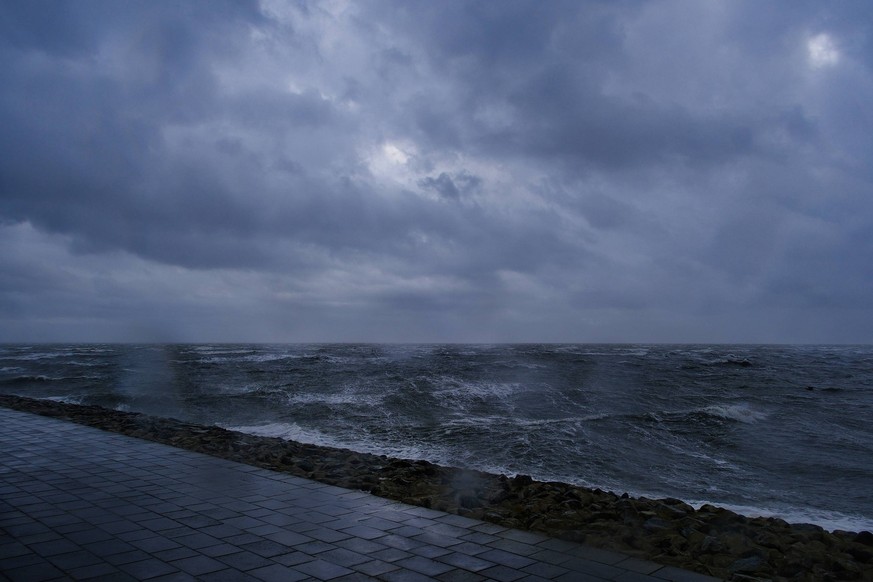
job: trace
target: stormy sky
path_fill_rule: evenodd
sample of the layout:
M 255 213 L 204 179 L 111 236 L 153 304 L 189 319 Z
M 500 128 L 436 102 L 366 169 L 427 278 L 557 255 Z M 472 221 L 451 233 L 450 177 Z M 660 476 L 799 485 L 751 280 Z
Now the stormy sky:
M 782 342 L 873 342 L 873 8 L 869 1 L 581 1 L 169 1 L 16 0 L 0 3 L 0 341 Z

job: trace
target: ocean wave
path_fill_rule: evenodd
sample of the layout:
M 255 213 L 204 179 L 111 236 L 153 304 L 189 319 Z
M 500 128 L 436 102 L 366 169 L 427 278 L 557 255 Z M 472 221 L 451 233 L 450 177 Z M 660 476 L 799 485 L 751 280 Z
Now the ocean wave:
M 857 532 L 862 531 L 873 531 L 873 516 L 852 515 L 839 512 L 807 507 L 800 508 L 796 507 L 772 508 L 741 504 L 724 503 L 717 501 L 685 500 L 691 505 L 697 509 L 707 504 L 724 508 L 748 517 L 778 518 L 792 524 L 814 524 L 830 531 L 840 530 Z
M 720 404 L 691 409 L 679 410 L 658 410 L 635 413 L 613 412 L 597 413 L 581 417 L 580 420 L 593 422 L 608 421 L 619 421 L 634 426 L 641 424 L 686 423 L 697 424 L 701 418 L 714 418 L 752 424 L 767 419 L 770 414 L 752 408 L 746 402 L 736 404 Z
M 68 378 L 45 376 L 47 375 L 22 375 L 11 378 L 0 380 L 0 384 L 13 385 L 21 384 L 38 383 L 63 381 Z
M 46 400 L 63 403 L 70 404 L 79 405 L 83 404 L 85 397 L 84 395 L 67 395 L 65 396 L 50 396 L 41 398 L 41 400 Z
M 469 381 L 450 375 L 438 375 L 425 378 L 434 388 L 433 393 L 437 398 L 442 399 L 448 398 L 465 400 L 474 399 L 506 398 L 525 388 L 521 382 L 500 382 L 484 380 L 478 381 Z
M 73 350 L 27 353 L 12 353 L 0 356 L 0 360 L 36 361 L 47 360 L 52 360 L 80 356 L 89 356 L 95 353 L 89 350 L 81 350 L 73 349 Z
M 539 419 L 527 419 L 502 415 L 482 415 L 473 417 L 459 417 L 448 420 L 443 424 L 453 426 L 477 426 L 500 425 L 509 425 L 522 428 L 533 429 L 544 427 L 569 425 L 570 426 L 580 426 L 586 417 L 570 417 Z
M 223 428 L 234 431 L 258 436 L 269 437 L 275 437 L 310 444 L 315 444 L 325 446 L 336 446 L 335 441 L 322 432 L 316 429 L 305 429 L 295 422 L 287 423 L 274 422 L 272 423 L 253 425 L 240 425 L 218 424 Z
M 330 406 L 376 406 L 380 404 L 383 399 L 377 396 L 356 394 L 352 393 L 326 394 L 305 393 L 303 394 L 288 395 L 286 402 L 291 405 L 310 404 L 318 404 Z
M 71 366 L 88 367 L 107 367 L 112 365 L 112 363 L 107 361 L 86 361 L 75 360 L 67 363 Z
M 712 466 L 716 471 L 723 472 L 727 471 L 734 472 L 740 472 L 742 469 L 734 463 L 723 458 L 713 456 L 714 451 L 705 452 L 698 443 L 674 439 L 673 441 L 661 439 L 661 444 L 675 454 L 702 462 L 703 464 Z
M 519 368 L 532 370 L 547 369 L 548 365 L 522 361 L 508 360 L 500 360 L 498 361 L 481 363 L 484 366 L 499 366 L 512 369 L 516 369 Z
M 291 356 L 280 354 L 254 354 L 246 352 L 246 355 L 240 354 L 227 355 L 226 353 L 217 353 L 204 358 L 199 359 L 197 363 L 218 364 L 240 362 L 246 362 L 261 363 L 291 358 Z
M 196 362 L 208 364 L 237 363 L 241 362 L 254 363 L 264 363 L 287 360 L 324 360 L 333 363 L 345 363 L 352 358 L 333 358 L 333 357 L 309 353 L 300 354 L 290 353 L 252 353 L 251 351 L 239 352 L 241 353 L 229 352 L 217 353 L 208 357 L 201 358 Z
M 721 418 L 738 421 L 748 424 L 754 424 L 769 417 L 767 413 L 753 409 L 746 403 L 739 404 L 722 405 L 713 405 L 700 409 L 695 412 L 700 412 Z
M 353 438 L 344 438 L 333 435 L 318 429 L 302 426 L 295 422 L 273 422 L 256 425 L 243 425 L 221 424 L 217 425 L 225 429 L 259 436 L 280 438 L 286 440 L 307 444 L 352 450 L 356 452 L 410 459 L 420 459 L 446 464 L 450 456 L 446 454 L 439 454 L 438 447 L 409 445 L 402 445 L 364 437 L 360 435 Z
M 229 385 L 220 387 L 212 394 L 206 397 L 223 398 L 243 399 L 250 398 L 284 398 L 286 395 L 286 389 L 276 386 L 267 386 L 259 384 L 248 384 L 244 385 Z
M 65 353 L 37 353 L 35 354 L 11 354 L 0 357 L 0 360 L 25 361 L 37 361 L 47 359 L 52 359 L 69 356 L 73 354 Z
M 244 354 L 253 353 L 256 351 L 251 348 L 237 348 L 206 345 L 208 346 L 194 346 L 188 349 L 194 352 L 206 354 Z

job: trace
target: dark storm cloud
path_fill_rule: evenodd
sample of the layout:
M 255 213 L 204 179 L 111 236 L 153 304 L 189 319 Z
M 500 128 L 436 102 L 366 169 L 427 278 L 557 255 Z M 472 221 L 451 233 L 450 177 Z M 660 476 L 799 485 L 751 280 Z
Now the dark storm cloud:
M 491 155 L 539 158 L 543 163 L 559 162 L 583 172 L 595 166 L 621 171 L 633 166 L 669 162 L 678 158 L 689 164 L 728 163 L 740 156 L 769 154 L 768 147 L 761 143 L 762 135 L 775 131 L 793 132 L 801 124 L 807 129 L 805 137 L 812 137 L 812 122 L 796 104 L 773 104 L 752 112 L 740 109 L 694 110 L 673 101 L 660 103 L 639 91 L 627 96 L 605 94 L 604 87 L 610 75 L 621 74 L 632 57 L 626 50 L 622 20 L 636 13 L 641 4 L 591 3 L 581 10 L 578 4 L 551 3 L 532 14 L 528 3 L 482 4 L 451 3 L 429 6 L 414 4 L 398 13 L 407 34 L 424 39 L 427 58 L 453 84 L 455 104 L 437 103 L 422 95 L 412 107 L 412 123 L 436 145 L 470 149 Z M 506 109 L 508 122 L 498 129 L 482 122 L 481 111 L 494 106 Z
M 873 323 L 870 222 L 873 72 L 869 9 L 864 2 L 576 2 L 192 2 L 7 2 L 0 9 L 0 232 L 17 255 L 1 262 L 3 317 L 12 340 L 37 321 L 47 336 L 54 324 L 72 336 L 88 322 L 108 338 L 145 325 L 128 314 L 140 308 L 185 323 L 176 332 L 192 339 L 221 339 L 225 329 L 252 339 L 436 339 L 785 340 L 825 338 L 867 340 L 858 321 Z
M 4 4 L 3 37 L 11 41 L 2 53 L 4 85 L 0 115 L 6 131 L 0 145 L 3 213 L 9 218 L 29 221 L 54 231 L 74 234 L 87 248 L 126 248 L 151 255 L 147 238 L 166 239 L 166 232 L 179 233 L 212 221 L 216 230 L 239 230 L 246 214 L 238 212 L 211 174 L 212 168 L 181 167 L 168 174 L 160 137 L 161 125 L 176 122 L 196 122 L 214 115 L 216 108 L 215 84 L 209 62 L 225 50 L 219 47 L 234 40 L 223 33 L 237 32 L 240 21 L 261 22 L 256 5 L 232 2 L 223 4 L 184 3 L 169 11 L 169 4 L 133 4 L 124 8 L 115 3 L 35 2 Z M 201 202 L 208 196 L 212 207 L 223 207 L 225 212 L 213 212 Z M 162 175 L 163 180 L 151 190 L 145 185 Z M 98 64 L 101 59 L 114 60 L 103 68 Z M 192 214 L 208 220 L 191 222 Z M 66 32 L 57 36 L 58 26 Z

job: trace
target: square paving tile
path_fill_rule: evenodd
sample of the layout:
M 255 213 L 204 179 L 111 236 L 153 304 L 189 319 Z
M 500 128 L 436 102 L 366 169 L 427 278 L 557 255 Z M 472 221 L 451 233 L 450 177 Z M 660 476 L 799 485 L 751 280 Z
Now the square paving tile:
M 199 552 L 204 555 L 211 557 L 215 557 L 232 554 L 239 551 L 239 547 L 229 544 L 222 543 L 215 545 L 200 549 Z
M 549 579 L 552 579 L 567 573 L 569 570 L 560 566 L 544 563 L 537 562 L 523 568 L 522 571 L 537 576 Z
M 166 562 L 153 558 L 148 558 L 143 560 L 124 564 L 117 566 L 122 570 L 138 579 L 143 580 L 175 572 L 178 570 Z
M 385 573 L 379 576 L 379 579 L 388 582 L 431 582 L 434 578 L 430 576 L 404 568 L 401 568 Z
M 272 541 L 289 547 L 313 541 L 313 538 L 307 536 L 293 531 L 281 530 L 277 532 L 265 535 L 264 537 Z
M 63 573 L 54 566 L 48 563 L 43 562 L 38 564 L 11 569 L 4 571 L 4 575 L 14 582 L 20 581 L 25 582 L 40 582 L 63 577 Z
M 275 564 L 264 567 L 247 572 L 248 575 L 255 579 L 267 582 L 295 582 L 309 578 L 309 574 L 294 570 Z
M 338 565 L 346 567 L 350 567 L 370 560 L 370 558 L 361 554 L 342 548 L 337 548 L 339 549 L 332 550 L 319 554 L 319 559 L 325 560 Z
M 185 558 L 171 562 L 173 566 L 185 572 L 196 576 L 228 568 L 226 564 L 210 557 L 199 555 L 194 557 Z
M 155 536 L 132 541 L 129 544 L 150 553 L 153 553 L 180 547 L 182 546 L 176 541 L 160 536 Z
M 453 569 L 453 566 L 427 558 L 419 556 L 412 557 L 403 559 L 398 561 L 396 565 L 433 577 Z
M 422 557 L 429 558 L 434 558 L 451 553 L 451 549 L 444 548 L 439 546 L 425 545 L 412 548 L 408 551 L 412 554 Z
M 71 569 L 71 570 L 66 571 L 73 580 L 84 580 L 94 578 L 101 576 L 106 576 L 114 574 L 122 574 L 121 570 L 105 562 L 100 562 L 100 563 L 80 568 Z
M 67 570 L 89 566 L 103 562 L 102 558 L 97 556 L 92 553 L 85 550 L 79 550 L 74 552 L 52 556 L 49 561 L 63 570 Z
M 64 539 L 58 539 L 39 543 L 29 544 L 30 549 L 42 556 L 47 557 L 81 550 L 81 547 L 71 541 Z
M 242 571 L 246 571 L 271 565 L 274 562 L 269 559 L 254 553 L 245 551 L 240 551 L 235 553 L 218 556 L 217 560 L 231 567 Z
M 320 580 L 330 580 L 344 575 L 354 573 L 349 569 L 320 559 L 310 562 L 300 564 L 294 567 L 297 570 Z
M 273 562 L 288 566 L 293 566 L 314 560 L 314 556 L 312 555 L 297 551 L 296 551 L 270 558 Z
M 493 548 L 503 550 L 524 556 L 529 556 L 542 550 L 536 546 L 509 539 L 499 539 L 499 540 L 486 544 Z
M 527 573 L 502 565 L 498 565 L 479 572 L 482 575 L 490 579 L 497 580 L 504 582 L 513 582 L 521 579 L 528 575 Z
M 398 565 L 378 560 L 372 560 L 355 566 L 352 568 L 365 574 L 376 577 L 380 575 L 397 569 Z
M 442 582 L 479 582 L 487 580 L 485 577 L 466 570 L 452 570 L 436 577 L 436 579 Z
M 490 550 L 478 555 L 478 558 L 491 561 L 497 564 L 519 569 L 534 563 L 534 560 L 501 550 L 495 550 Z
M 458 568 L 475 572 L 497 565 L 493 562 L 464 554 L 455 552 L 450 553 L 436 558 L 437 560 Z
M 270 557 L 286 553 L 289 551 L 289 546 L 269 540 L 264 539 L 254 542 L 241 545 L 241 549 L 255 553 L 264 557 Z

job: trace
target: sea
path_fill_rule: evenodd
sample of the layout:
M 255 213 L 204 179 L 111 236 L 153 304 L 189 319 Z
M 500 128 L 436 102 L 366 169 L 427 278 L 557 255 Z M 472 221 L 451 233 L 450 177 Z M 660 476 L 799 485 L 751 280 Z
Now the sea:
M 511 475 L 521 474 L 638 496 L 679 498 L 695 506 L 711 503 L 751 516 L 774 516 L 796 523 L 813 523 L 830 530 L 873 530 L 873 345 L 626 345 L 562 344 L 424 345 L 334 344 L 252 345 L 188 344 L 0 345 L 0 392 L 151 414 L 291 440 Z

